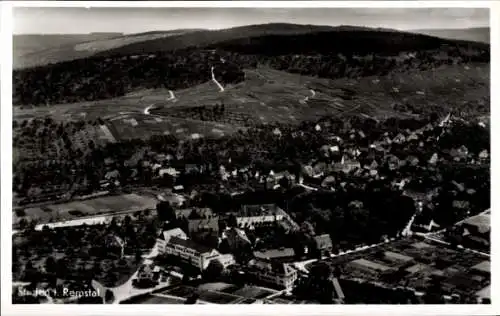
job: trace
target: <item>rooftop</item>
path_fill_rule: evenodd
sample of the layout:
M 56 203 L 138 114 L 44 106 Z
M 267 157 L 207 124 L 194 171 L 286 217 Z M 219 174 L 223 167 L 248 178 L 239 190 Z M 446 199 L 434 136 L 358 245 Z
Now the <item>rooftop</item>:
M 163 231 L 160 235 L 160 238 L 162 238 L 166 241 L 168 242 L 172 236 L 177 236 L 175 237 L 182 238 L 179 236 L 186 236 L 183 230 L 179 228 L 174 228 L 172 229 Z
M 188 208 L 186 209 L 179 209 L 175 211 L 176 215 L 176 217 L 181 217 L 188 218 L 195 210 L 196 214 L 203 218 L 206 217 L 213 215 L 213 211 L 209 208 L 201 208 L 197 209 L 193 208 Z
M 239 216 L 254 216 L 267 215 L 271 215 L 275 213 L 279 207 L 275 204 L 256 204 L 254 205 L 243 205 L 240 212 Z
M 361 259 L 358 259 L 351 261 L 351 263 L 370 269 L 378 271 L 385 271 L 390 269 L 391 268 L 381 264 L 379 264 L 375 262 L 367 260 L 363 258 L 359 258 Z
M 464 221 L 463 223 L 467 225 L 476 226 L 480 232 L 486 232 L 490 230 L 491 218 L 489 214 L 481 214 L 469 218 Z
M 413 258 L 409 256 L 403 255 L 402 254 L 390 251 L 387 251 L 384 253 L 387 258 L 390 259 L 402 261 L 409 261 L 413 260 Z
M 483 261 L 479 263 L 472 267 L 472 269 L 484 272 L 486 272 L 490 273 L 491 264 L 490 261 Z
M 206 230 L 210 229 L 216 231 L 218 231 L 219 227 L 219 218 L 217 217 L 211 217 L 209 218 L 201 218 L 189 219 L 188 222 L 189 231 L 198 230 Z
M 182 246 L 186 248 L 192 249 L 199 253 L 206 253 L 212 251 L 212 249 L 208 247 L 199 244 L 189 239 L 183 239 L 176 236 L 172 236 L 167 244 L 178 245 Z
M 291 257 L 295 255 L 293 248 L 283 248 L 279 249 L 273 249 L 262 251 L 258 251 L 254 252 L 254 256 L 260 259 L 268 259 L 266 260 L 275 259 L 289 257 Z
M 321 250 L 325 249 L 333 247 L 332 246 L 332 241 L 329 234 L 324 234 L 323 235 L 315 236 L 314 238 L 317 248 Z
M 231 229 L 227 229 L 224 233 L 227 237 L 228 238 L 234 239 L 239 238 L 247 243 L 251 243 L 250 242 L 246 234 L 243 230 L 236 228 L 229 228 Z
M 484 288 L 477 292 L 476 293 L 477 296 L 481 298 L 490 298 L 491 296 L 491 285 L 488 285 L 488 286 Z
M 280 274 L 284 274 L 286 275 L 291 273 L 295 271 L 295 269 L 289 265 L 284 263 L 272 263 L 257 259 L 256 260 L 252 260 L 250 263 L 250 267 L 257 268 L 258 270 L 262 270 L 271 271 Z

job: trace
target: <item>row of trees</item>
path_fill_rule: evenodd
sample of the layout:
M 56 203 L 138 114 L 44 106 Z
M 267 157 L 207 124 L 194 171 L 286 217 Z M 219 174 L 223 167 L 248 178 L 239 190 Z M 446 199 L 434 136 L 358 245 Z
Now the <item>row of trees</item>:
M 127 275 L 128 271 L 132 271 L 142 259 L 142 250 L 151 248 L 155 243 L 160 223 L 155 220 L 155 216 L 146 217 L 143 213 L 134 220 L 128 215 L 124 217 L 119 226 L 117 219 L 113 219 L 109 225 L 82 226 L 76 227 L 50 229 L 45 227 L 40 231 L 35 231 L 29 228 L 23 232 L 22 241 L 13 245 L 13 271 L 16 279 L 30 281 L 43 279 L 51 276 L 63 279 L 70 278 L 99 279 L 107 285 L 113 286 Z M 124 241 L 124 255 L 129 257 L 121 257 L 122 251 L 120 245 L 110 243 L 109 240 L 113 240 L 114 236 Z M 40 269 L 40 265 L 35 269 L 35 261 L 42 261 L 44 269 Z M 58 260 L 53 254 L 57 254 Z M 58 254 L 63 254 L 62 258 Z

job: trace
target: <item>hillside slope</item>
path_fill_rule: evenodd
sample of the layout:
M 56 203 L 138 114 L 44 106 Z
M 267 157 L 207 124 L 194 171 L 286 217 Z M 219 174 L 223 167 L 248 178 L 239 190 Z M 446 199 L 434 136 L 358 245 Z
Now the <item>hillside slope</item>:
M 220 120 L 225 124 L 257 124 L 265 122 L 295 122 L 324 115 L 352 113 L 379 116 L 422 114 L 453 109 L 489 113 L 489 44 L 448 40 L 422 35 L 386 30 L 343 27 L 311 32 L 309 26 L 287 28 L 273 24 L 246 28 L 263 35 L 250 37 L 236 32 L 239 28 L 221 31 L 208 31 L 217 33 L 229 32 L 230 36 L 198 39 L 200 31 L 132 44 L 109 50 L 115 43 L 108 41 L 102 47 L 94 43 L 96 50 L 100 47 L 105 51 L 90 58 L 74 60 L 45 66 L 14 71 L 13 103 L 24 107 L 41 106 L 30 113 L 48 113 L 52 115 L 68 113 L 62 109 L 67 106 L 72 118 L 88 118 L 107 117 L 120 112 L 142 113 L 147 115 L 152 108 L 156 114 L 170 117 L 174 116 L 195 121 Z M 167 47 L 158 52 L 150 51 L 149 42 L 163 43 L 194 37 L 201 43 L 214 42 L 211 44 L 169 51 Z M 223 103 L 228 111 L 229 117 L 220 117 L 219 107 Z M 122 54 L 125 47 L 143 50 L 136 54 Z M 30 111 L 21 110 L 19 118 L 29 116 Z M 165 35 L 155 32 L 144 36 Z M 58 113 L 51 113 L 56 103 Z M 288 31 L 288 35 L 271 33 Z M 232 40 L 216 41 L 233 36 Z
M 479 28 L 453 29 L 433 29 L 415 30 L 411 32 L 422 34 L 443 38 L 447 39 L 460 40 L 472 41 L 486 43 L 490 43 L 490 27 L 481 27 Z
M 421 34 L 417 35 L 410 33 L 386 29 L 373 29 L 365 27 L 350 26 L 344 25 L 335 27 L 329 26 L 303 25 L 280 23 L 269 23 L 271 24 L 254 25 L 218 30 L 201 30 L 197 29 L 187 30 L 158 31 L 125 35 L 119 37 L 98 39 L 82 42 L 73 42 L 57 47 L 53 47 L 16 57 L 14 63 L 16 69 L 33 67 L 95 56 L 123 56 L 162 52 L 168 52 L 190 48 L 238 46 L 249 46 L 261 53 L 265 50 L 269 51 L 269 47 L 281 47 L 281 51 L 291 53 L 290 49 L 300 47 L 311 51 L 319 47 L 321 51 L 344 51 L 348 50 L 362 52 L 371 50 L 377 52 L 379 46 L 385 46 L 397 51 L 410 49 L 417 50 L 426 49 L 430 47 L 435 48 L 447 43 L 454 46 L 454 42 L 448 42 Z M 293 43 L 299 41 L 300 45 Z
M 103 52 L 98 55 L 103 56 L 126 55 L 178 50 L 189 48 L 218 48 L 223 49 L 227 47 L 246 46 L 261 53 L 278 48 L 286 53 L 309 51 L 328 50 L 328 53 L 340 51 L 359 50 L 379 53 L 382 46 L 397 51 L 412 49 L 417 50 L 428 49 L 429 47 L 436 48 L 443 44 L 456 44 L 453 42 L 425 35 L 405 32 L 394 30 L 343 25 L 334 27 L 329 26 L 302 25 L 277 23 L 253 25 L 213 31 L 209 30 L 184 35 L 139 42 Z
M 13 56 L 20 56 L 35 52 L 66 45 L 105 39 L 121 36 L 124 35 L 121 33 L 92 33 L 88 34 L 21 34 L 13 35 Z
M 355 54 L 364 55 L 370 54 L 377 55 L 397 55 L 402 52 L 416 52 L 441 49 L 445 45 L 469 49 L 488 50 L 490 45 L 480 43 L 448 40 L 420 34 L 379 30 L 335 30 L 331 31 L 317 32 L 306 34 L 296 34 L 292 36 L 284 35 L 269 35 L 249 37 L 216 43 L 207 47 L 248 54 L 278 55 L 289 54 L 312 54 L 316 53 L 327 54 L 335 54 L 339 53 L 350 56 Z
M 102 56 L 119 55 L 132 55 L 152 52 L 177 50 L 195 46 L 198 47 L 213 44 L 218 42 L 255 36 L 270 35 L 290 35 L 333 30 L 332 26 L 301 25 L 280 23 L 255 25 L 218 30 L 186 29 L 167 31 L 157 31 L 125 35 L 110 41 L 103 40 L 90 41 L 84 45 L 69 45 L 77 42 L 60 47 L 48 49 L 16 59 L 15 68 L 26 68 L 90 57 L 97 54 Z M 356 27 L 342 27 L 343 30 L 359 29 Z
M 49 107 L 29 108 L 14 107 L 14 119 L 24 119 L 49 115 L 60 120 L 94 119 L 136 114 L 143 116 L 144 109 L 153 105 L 156 109 L 150 113 L 164 117 L 174 117 L 188 119 L 193 123 L 203 124 L 207 121 L 215 121 L 223 124 L 242 125 L 279 122 L 284 123 L 298 123 L 303 120 L 313 119 L 326 115 L 334 115 L 363 114 L 377 117 L 400 116 L 405 117 L 433 112 L 444 113 L 451 110 L 489 114 L 489 65 L 484 64 L 466 65 L 444 65 L 436 69 L 424 71 L 395 73 L 384 76 L 373 76 L 355 79 L 344 78 L 333 80 L 299 75 L 277 70 L 261 65 L 254 69 L 244 69 L 245 81 L 233 84 L 224 84 L 225 91 L 221 92 L 215 84 L 211 81 L 184 89 L 173 90 L 176 99 L 172 99 L 168 89 L 163 88 L 155 89 L 141 89 L 118 98 L 104 100 L 55 105 Z M 199 110 L 209 113 L 212 108 L 221 104 L 225 105 L 226 116 L 213 118 L 208 115 L 200 116 Z M 152 116 L 148 124 L 159 127 Z
M 118 33 L 97 33 L 77 35 L 23 35 L 14 37 L 14 68 L 17 69 L 40 66 L 72 60 L 90 57 L 99 52 L 115 49 L 124 46 L 139 42 L 180 35 L 200 30 L 181 29 L 181 30 L 148 32 L 135 34 L 129 34 L 125 35 Z

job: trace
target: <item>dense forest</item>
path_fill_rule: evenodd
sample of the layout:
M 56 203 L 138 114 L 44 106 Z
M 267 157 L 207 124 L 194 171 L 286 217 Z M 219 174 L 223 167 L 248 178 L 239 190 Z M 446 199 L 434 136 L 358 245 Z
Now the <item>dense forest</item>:
M 57 103 L 66 103 L 106 99 L 121 96 L 135 88 L 152 88 L 165 87 L 173 90 L 185 88 L 205 82 L 211 79 L 211 70 L 210 72 L 212 53 L 204 51 L 189 51 L 181 53 L 154 55 L 129 56 L 110 58 L 95 57 L 28 69 L 14 71 L 14 104 L 24 104 L 43 105 Z M 236 64 L 226 63 L 218 66 L 214 72 L 221 81 L 227 83 L 238 82 L 243 80 L 244 73 Z
M 403 32 L 370 31 L 362 30 L 353 30 L 346 32 L 318 32 L 291 36 L 275 35 L 270 35 L 255 37 L 250 37 L 218 43 L 210 47 L 250 54 L 274 55 L 293 54 L 310 54 L 314 53 L 331 54 L 343 54 L 347 56 L 375 54 L 381 56 L 395 56 L 402 52 L 425 51 L 439 49 L 449 46 L 461 49 L 488 50 L 488 44 L 472 43 L 446 40 L 439 38 Z

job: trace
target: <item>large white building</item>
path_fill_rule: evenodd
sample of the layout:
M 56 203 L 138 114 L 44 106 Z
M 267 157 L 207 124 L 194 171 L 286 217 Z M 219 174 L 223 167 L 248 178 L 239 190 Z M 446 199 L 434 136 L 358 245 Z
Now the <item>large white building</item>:
M 227 254 L 220 254 L 217 250 L 206 247 L 195 242 L 188 238 L 184 232 L 181 229 L 178 228 L 163 232 L 158 240 L 158 249 L 160 253 L 179 257 L 194 266 L 199 268 L 202 270 L 206 269 L 211 260 L 219 260 L 224 267 L 228 266 L 235 263 L 233 255 Z
M 158 249 L 160 253 L 165 253 L 166 251 L 166 246 L 172 237 L 177 237 L 183 239 L 187 239 L 188 237 L 187 236 L 182 229 L 178 228 L 173 228 L 175 229 L 166 230 L 162 232 L 160 236 L 157 240 Z
M 252 275 L 262 282 L 273 285 L 279 288 L 292 289 L 296 280 L 297 280 L 298 274 L 296 270 L 291 266 L 287 264 L 281 263 L 275 263 L 257 259 L 255 259 L 250 262 L 248 273 Z

